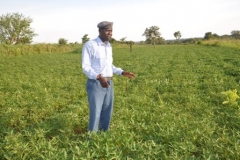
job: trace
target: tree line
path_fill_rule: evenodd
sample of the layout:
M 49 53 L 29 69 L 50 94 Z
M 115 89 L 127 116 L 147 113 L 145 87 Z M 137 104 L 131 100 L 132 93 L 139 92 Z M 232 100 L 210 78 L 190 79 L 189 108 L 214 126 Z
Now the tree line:
M 37 36 L 37 35 L 34 31 L 30 26 L 30 25 L 33 21 L 31 17 L 26 17 L 23 15 L 19 13 L 8 13 L 0 16 L 0 44 L 6 44 L 10 45 L 21 44 L 31 44 L 32 42 L 33 37 Z M 158 26 L 149 26 L 151 27 L 145 29 L 144 33 L 141 35 L 146 37 L 145 41 L 139 43 L 149 44 L 156 45 L 161 44 L 165 44 L 166 40 L 162 37 Z M 233 30 L 230 35 L 224 35 L 220 36 L 215 33 L 209 32 L 205 33 L 204 38 L 202 38 L 206 40 L 215 39 L 220 39 L 225 38 L 223 39 L 229 38 L 240 39 L 240 31 L 238 30 Z M 126 41 L 126 37 L 124 37 L 119 40 L 112 38 L 110 42 L 113 44 L 119 43 L 122 44 L 127 44 L 131 45 L 135 43 L 132 41 Z M 180 31 L 177 31 L 173 33 L 173 34 L 178 44 L 180 43 L 180 39 L 182 35 Z M 63 45 L 68 43 L 68 40 L 64 38 L 60 38 L 58 42 L 58 44 Z M 90 39 L 86 33 L 82 38 L 82 43 L 84 43 Z M 77 43 L 76 41 L 75 44 Z

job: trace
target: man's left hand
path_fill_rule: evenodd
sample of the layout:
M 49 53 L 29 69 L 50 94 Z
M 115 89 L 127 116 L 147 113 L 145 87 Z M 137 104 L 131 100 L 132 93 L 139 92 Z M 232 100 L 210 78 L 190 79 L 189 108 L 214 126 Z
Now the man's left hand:
M 122 74 L 124 76 L 130 78 L 128 79 L 133 79 L 136 75 L 131 72 L 123 71 Z

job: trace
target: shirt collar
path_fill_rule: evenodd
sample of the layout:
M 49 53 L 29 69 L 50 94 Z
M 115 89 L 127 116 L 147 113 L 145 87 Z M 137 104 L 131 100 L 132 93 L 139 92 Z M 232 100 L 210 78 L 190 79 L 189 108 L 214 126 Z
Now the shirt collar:
M 96 40 L 99 46 L 100 45 L 106 45 L 106 44 L 102 42 L 102 40 L 98 37 L 97 36 Z M 108 40 L 107 42 L 107 46 L 110 47 L 111 46 Z

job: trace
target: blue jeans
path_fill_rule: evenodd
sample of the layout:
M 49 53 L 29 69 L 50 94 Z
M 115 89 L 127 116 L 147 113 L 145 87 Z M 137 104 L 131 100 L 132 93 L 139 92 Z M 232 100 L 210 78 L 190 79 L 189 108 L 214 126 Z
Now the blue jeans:
M 110 86 L 109 88 L 103 88 L 98 80 L 88 79 L 87 82 L 86 86 L 88 97 L 89 108 L 90 110 L 89 125 L 88 127 L 89 131 L 98 131 L 98 128 L 103 131 L 107 131 L 109 128 L 112 115 L 113 107 L 114 96 L 113 81 L 111 80 L 107 82 L 111 85 Z

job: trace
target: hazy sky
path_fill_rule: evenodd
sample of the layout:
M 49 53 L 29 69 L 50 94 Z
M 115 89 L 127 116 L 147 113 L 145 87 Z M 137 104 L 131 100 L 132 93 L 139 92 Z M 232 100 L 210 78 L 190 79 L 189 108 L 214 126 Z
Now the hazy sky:
M 160 33 L 164 39 L 175 39 L 173 33 L 177 31 L 181 32 L 183 38 L 203 37 L 206 32 L 211 32 L 219 35 L 230 34 L 232 30 L 240 30 L 240 0 L 64 0 L 0 0 L 0 15 L 17 12 L 33 19 L 31 26 L 38 35 L 32 40 L 37 43 L 45 42 L 46 43 L 58 43 L 59 38 L 64 38 L 68 40 L 68 42 L 81 42 L 81 39 L 86 33 L 90 39 L 96 38 L 98 34 L 97 24 L 101 21 L 105 20 L 114 22 L 113 29 L 113 37 L 117 40 L 127 36 L 126 40 L 140 41 L 146 39 L 142 35 L 146 28 L 152 26 L 156 26 L 160 27 Z

